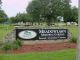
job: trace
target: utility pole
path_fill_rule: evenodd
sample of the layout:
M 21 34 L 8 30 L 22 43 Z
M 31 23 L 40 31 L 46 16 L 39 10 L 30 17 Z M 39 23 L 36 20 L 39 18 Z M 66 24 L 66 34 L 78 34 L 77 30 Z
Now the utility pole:
M 0 0 L 0 10 L 1 8 L 2 1 Z
M 77 53 L 76 60 L 80 60 L 80 0 L 78 0 L 78 34 L 77 47 Z
M 3 2 L 0 0 L 0 4 Z

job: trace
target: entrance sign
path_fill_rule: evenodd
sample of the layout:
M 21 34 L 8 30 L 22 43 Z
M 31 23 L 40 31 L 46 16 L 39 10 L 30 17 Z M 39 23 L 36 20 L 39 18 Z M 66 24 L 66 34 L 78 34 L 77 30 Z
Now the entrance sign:
M 68 30 L 66 29 L 16 29 L 16 39 L 29 40 L 52 40 L 63 39 L 67 39 L 68 37 Z

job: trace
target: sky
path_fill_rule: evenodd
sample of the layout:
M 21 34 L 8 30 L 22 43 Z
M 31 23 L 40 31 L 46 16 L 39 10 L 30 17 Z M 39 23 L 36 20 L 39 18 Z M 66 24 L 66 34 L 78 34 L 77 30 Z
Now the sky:
M 30 1 L 31 3 L 31 0 L 2 0 L 3 4 L 2 2 L 2 8 L 8 16 L 9 17 L 16 16 L 16 14 L 20 12 L 21 13 L 26 12 L 26 8 L 28 5 Z M 77 6 L 78 8 L 78 0 L 72 0 L 71 6 L 72 5 L 73 6 Z

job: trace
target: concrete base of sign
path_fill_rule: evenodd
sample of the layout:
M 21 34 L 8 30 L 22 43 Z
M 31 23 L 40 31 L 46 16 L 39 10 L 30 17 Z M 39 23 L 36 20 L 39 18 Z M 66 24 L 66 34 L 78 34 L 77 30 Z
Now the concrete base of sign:
M 69 42 L 69 40 L 65 39 L 67 40 L 39 40 L 31 41 L 33 40 L 27 41 L 22 41 L 23 43 L 23 45 L 27 45 L 40 44 L 44 44 L 45 42 L 45 44 L 49 43 L 47 44 L 52 43 L 60 43 L 65 42 Z

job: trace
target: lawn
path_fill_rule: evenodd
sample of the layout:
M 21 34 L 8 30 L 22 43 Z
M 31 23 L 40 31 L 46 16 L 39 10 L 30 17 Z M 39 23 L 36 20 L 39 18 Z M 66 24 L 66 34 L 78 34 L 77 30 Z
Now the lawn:
M 66 26 L 66 29 L 67 27 L 70 33 L 71 33 L 72 37 L 77 37 L 78 35 L 78 27 L 76 26 Z
M 13 26 L 12 25 L 8 25 L 0 24 L 0 41 L 2 41 L 7 34 L 13 29 Z
M 0 60 L 75 60 L 76 58 L 76 53 L 75 49 L 65 49 L 67 50 L 62 50 L 50 52 L 35 52 L 22 54 L 0 54 Z

